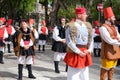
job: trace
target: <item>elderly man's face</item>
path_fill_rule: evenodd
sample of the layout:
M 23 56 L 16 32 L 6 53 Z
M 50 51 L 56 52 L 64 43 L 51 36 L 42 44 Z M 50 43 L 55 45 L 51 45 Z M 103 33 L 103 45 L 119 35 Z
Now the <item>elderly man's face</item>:
M 77 19 L 79 19 L 83 21 L 86 21 L 87 15 L 88 14 L 85 13 L 81 14 L 77 14 Z

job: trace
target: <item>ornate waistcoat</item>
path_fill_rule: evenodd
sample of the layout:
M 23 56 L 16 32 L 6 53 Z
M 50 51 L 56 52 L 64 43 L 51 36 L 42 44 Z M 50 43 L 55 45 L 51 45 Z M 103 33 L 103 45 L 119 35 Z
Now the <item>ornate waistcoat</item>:
M 115 45 L 112 45 L 107 43 L 103 40 L 102 39 L 102 44 L 101 57 L 102 59 L 106 59 L 115 60 L 119 58 L 120 58 L 120 50 L 119 46 Z M 117 33 L 115 27 L 116 26 L 110 26 L 106 24 L 103 24 L 103 25 L 108 31 L 111 37 L 111 38 L 116 39 L 117 39 Z

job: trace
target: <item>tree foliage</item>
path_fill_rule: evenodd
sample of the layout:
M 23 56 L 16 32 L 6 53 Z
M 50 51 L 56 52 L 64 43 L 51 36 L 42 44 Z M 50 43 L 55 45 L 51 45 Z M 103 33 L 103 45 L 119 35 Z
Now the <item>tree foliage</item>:
M 15 19 L 15 20 L 18 19 L 23 18 L 27 18 L 29 13 L 30 12 L 34 10 L 36 0 L 1 0 L 0 2 L 1 6 L 0 4 L 1 13 L 0 11 L 0 16 L 2 16 Z
M 113 10 L 117 16 L 119 16 L 119 12 L 117 10 L 119 9 L 120 10 L 118 6 L 119 6 L 120 2 L 119 0 L 48 0 L 48 3 L 50 3 L 51 1 L 52 5 L 52 10 L 50 14 L 51 15 L 46 15 L 49 17 L 45 18 L 48 20 L 49 24 L 49 26 L 54 26 L 54 25 L 58 18 L 60 18 L 62 16 L 66 16 L 66 18 L 71 19 L 73 17 L 75 17 L 74 11 L 75 13 L 75 8 L 77 5 L 81 5 L 85 7 L 87 9 L 88 19 L 89 20 L 92 22 L 93 21 L 99 19 L 99 11 L 97 11 L 97 4 L 102 3 L 103 3 L 104 7 L 107 7 L 111 5 L 111 2 L 109 1 L 112 1 Z M 42 4 L 43 3 L 44 3 L 45 0 L 40 0 Z M 103 13 L 102 16 L 103 18 Z M 57 7 L 58 6 L 60 7 Z
M 104 8 L 110 6 L 114 7 L 113 8 L 113 10 L 116 16 L 120 18 L 120 11 L 119 13 L 120 7 L 118 7 L 120 3 L 120 0 L 39 0 L 39 4 L 40 2 L 44 7 L 45 5 L 45 18 L 48 26 L 54 26 L 58 18 L 60 18 L 62 16 L 66 16 L 66 18 L 70 19 L 75 16 L 74 11 L 75 13 L 75 8 L 77 5 L 81 5 L 85 7 L 87 10 L 87 14 L 88 12 L 89 17 L 91 20 L 95 20 L 98 19 L 98 12 L 96 8 L 97 4 L 102 2 L 104 6 Z M 18 20 L 22 18 L 26 18 L 28 17 L 30 12 L 32 12 L 35 8 L 35 6 L 36 0 L 0 0 L 0 16 L 2 16 L 12 18 L 16 20 Z M 47 5 L 51 5 L 52 7 L 52 9 L 49 14 L 48 12 L 49 6 Z

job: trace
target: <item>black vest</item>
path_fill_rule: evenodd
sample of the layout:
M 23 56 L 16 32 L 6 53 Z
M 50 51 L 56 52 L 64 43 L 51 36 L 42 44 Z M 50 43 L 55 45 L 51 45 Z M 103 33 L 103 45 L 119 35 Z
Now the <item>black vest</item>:
M 52 50 L 56 52 L 66 52 L 66 44 L 63 43 L 58 41 L 53 40 Z M 59 31 L 59 35 L 58 36 L 63 39 L 65 38 L 65 29 L 60 25 L 61 26 L 57 26 L 57 27 Z
M 57 35 L 63 39 L 64 37 L 65 39 L 65 30 L 61 25 L 57 27 L 59 31 L 59 35 Z

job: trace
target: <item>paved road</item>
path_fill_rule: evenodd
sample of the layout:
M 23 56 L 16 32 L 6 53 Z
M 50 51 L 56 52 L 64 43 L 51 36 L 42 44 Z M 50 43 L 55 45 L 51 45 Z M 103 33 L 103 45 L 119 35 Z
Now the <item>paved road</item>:
M 54 72 L 53 57 L 53 53 L 50 49 L 51 46 L 48 45 L 46 51 L 44 53 L 42 52 L 39 53 L 39 52 L 36 53 L 35 60 L 33 67 L 33 73 L 37 78 L 33 80 L 65 80 L 66 80 L 67 73 L 65 71 L 65 66 L 64 62 L 60 62 L 60 69 L 61 73 L 59 74 L 58 74 Z M 4 58 L 4 60 L 5 64 L 0 64 L 0 80 L 17 80 L 18 73 L 17 72 L 17 59 L 14 55 L 14 53 L 5 53 Z M 93 64 L 90 68 L 90 80 L 99 80 L 100 70 L 100 58 L 96 57 L 93 57 Z M 120 68 L 118 67 L 117 67 L 115 72 L 114 79 L 112 80 L 120 80 Z M 32 80 L 32 79 L 27 78 L 27 74 L 28 76 L 26 68 L 24 66 L 23 73 L 23 80 Z

